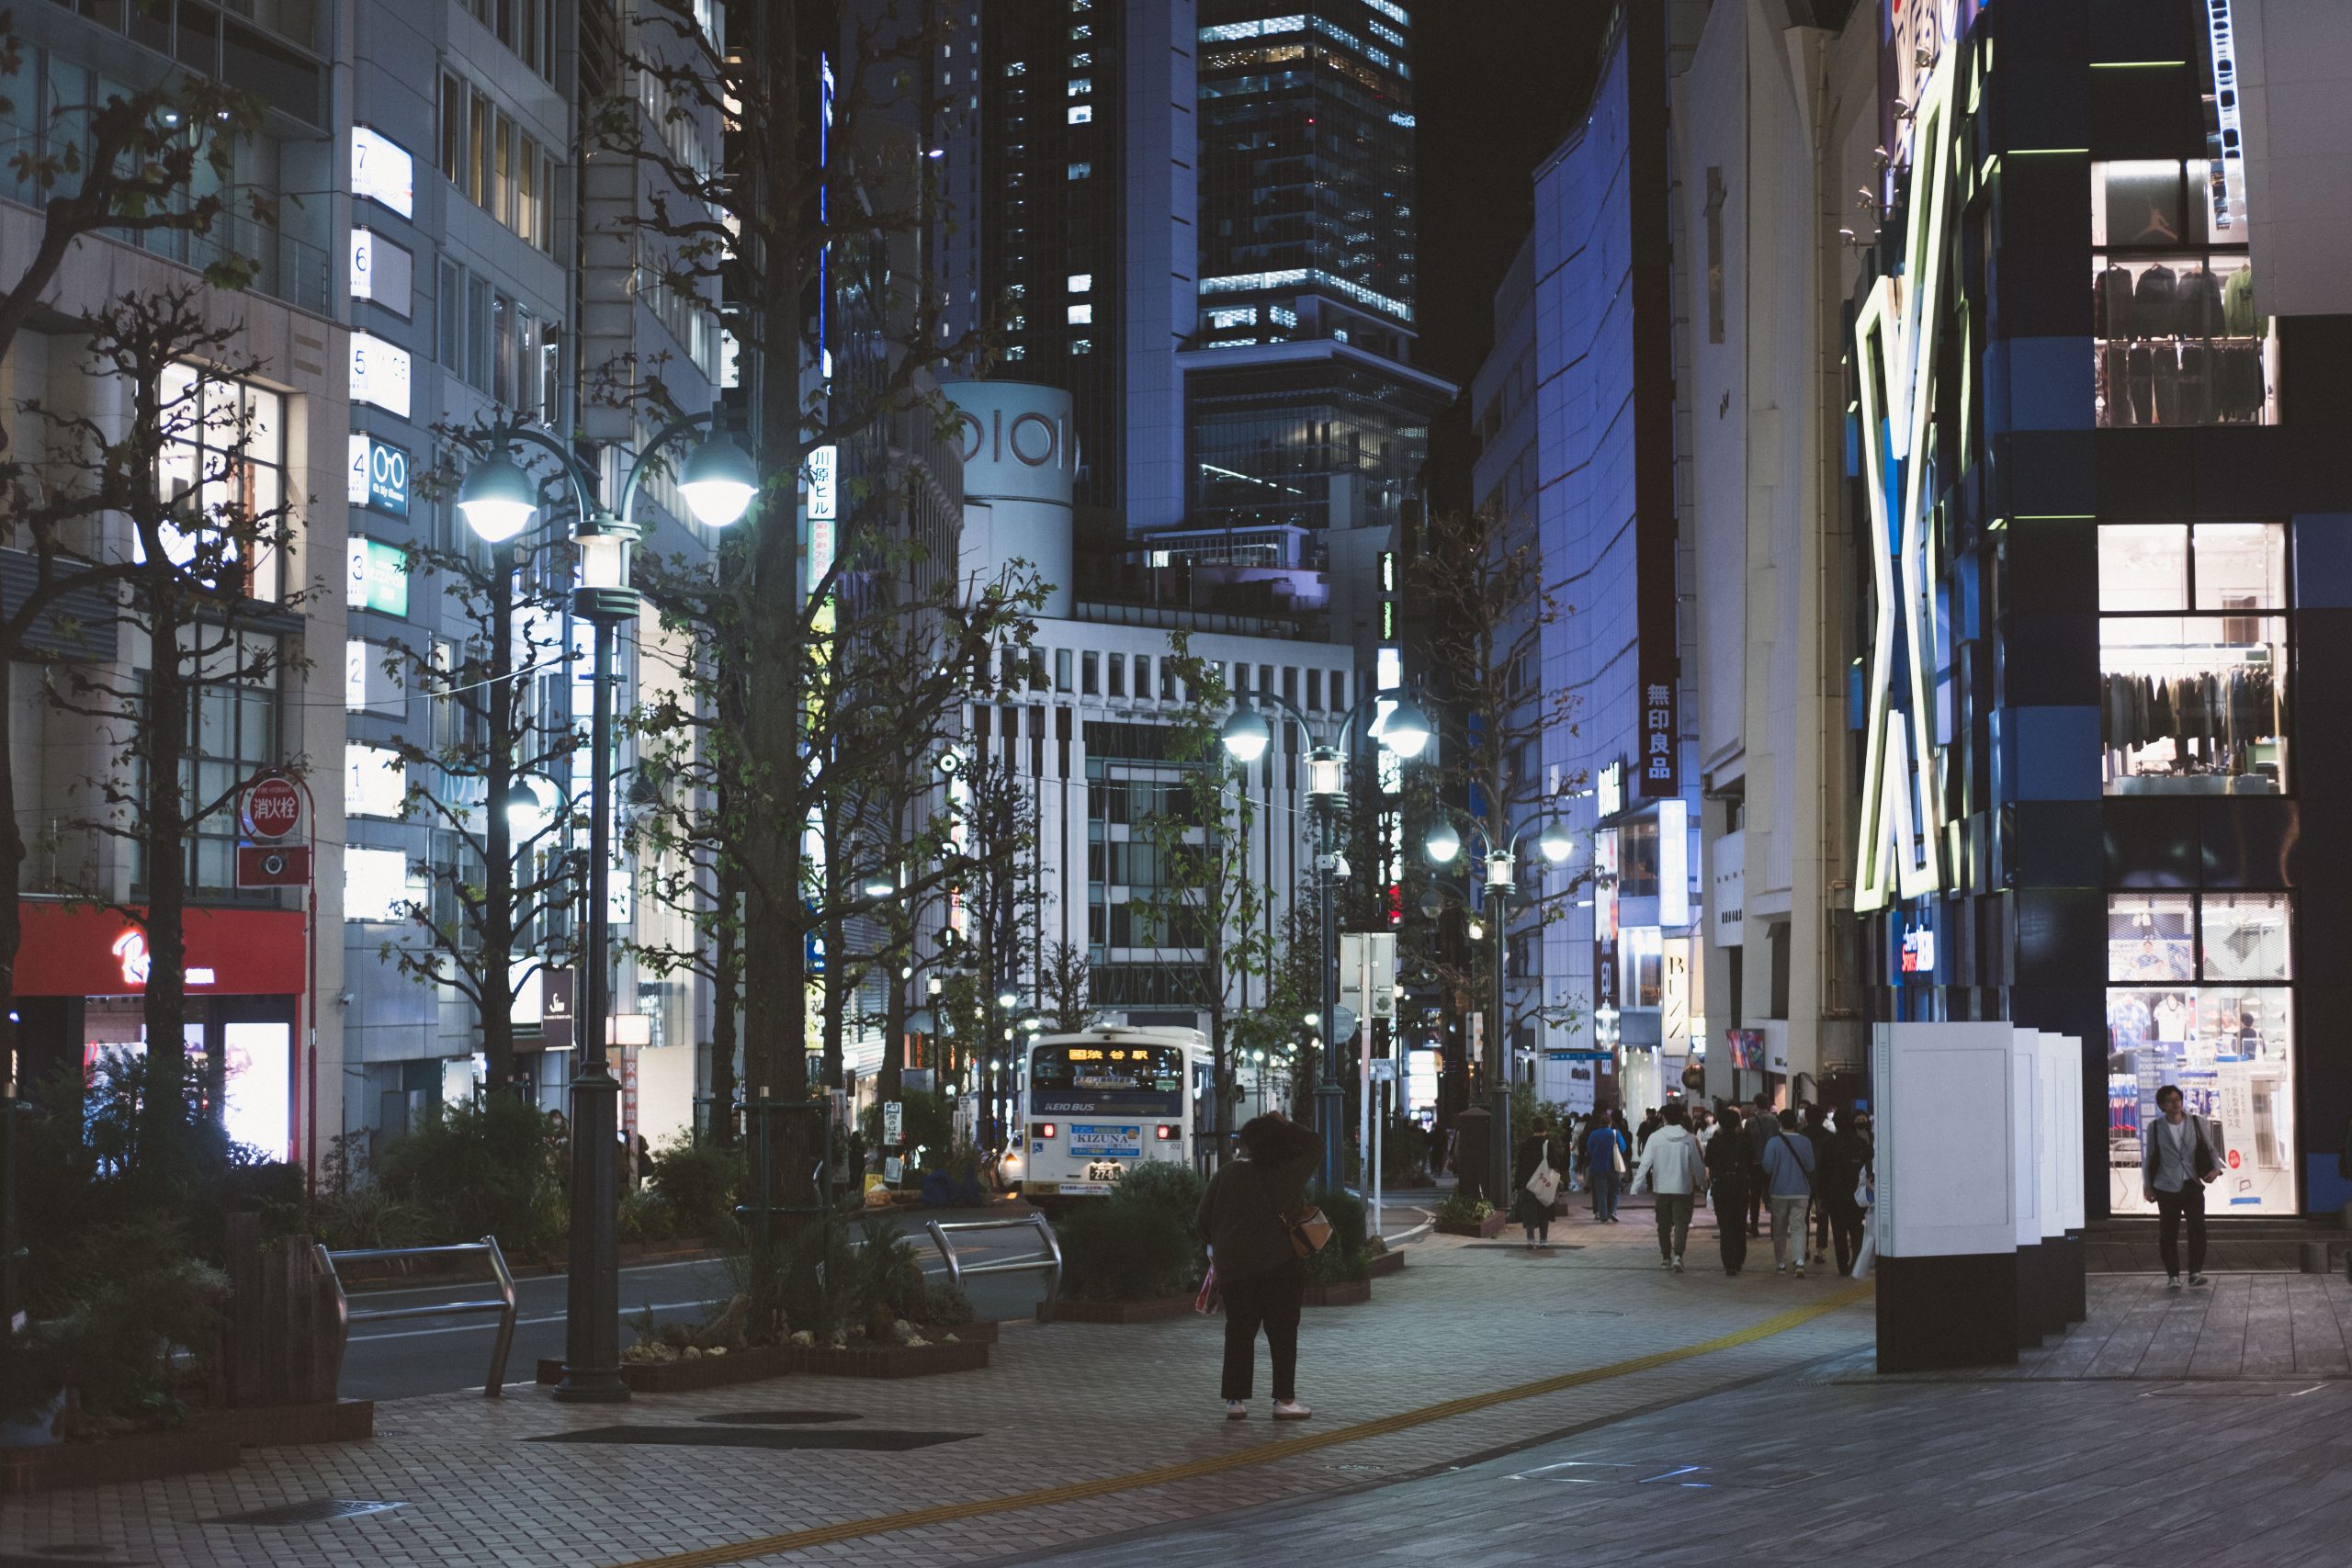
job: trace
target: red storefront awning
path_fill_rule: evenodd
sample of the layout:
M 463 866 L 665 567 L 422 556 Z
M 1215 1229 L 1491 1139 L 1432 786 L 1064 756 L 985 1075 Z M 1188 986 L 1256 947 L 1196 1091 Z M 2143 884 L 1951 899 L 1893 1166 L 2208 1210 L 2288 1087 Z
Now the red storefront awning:
M 145 934 L 137 922 L 116 910 L 66 903 L 21 899 L 22 941 L 16 969 L 16 994 L 21 997 L 139 995 L 144 991 L 150 962 Z M 304 916 L 297 910 L 205 908 L 186 911 L 187 991 L 192 995 L 299 995 L 305 989 Z

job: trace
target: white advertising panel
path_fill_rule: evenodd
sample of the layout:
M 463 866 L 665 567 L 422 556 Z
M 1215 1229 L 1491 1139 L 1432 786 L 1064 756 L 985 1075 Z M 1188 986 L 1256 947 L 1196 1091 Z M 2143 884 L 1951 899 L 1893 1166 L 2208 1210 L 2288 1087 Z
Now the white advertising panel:
M 1879 1251 L 1889 1258 L 2005 1254 L 2015 1250 L 2018 1229 L 2009 1194 L 2016 1172 L 2015 1033 L 2009 1023 L 1921 1023 L 1880 1024 L 1873 1028 L 1874 1089 L 1877 1097 L 1875 1230 Z
M 354 126 L 352 179 L 354 197 L 373 200 L 405 218 L 413 218 L 413 157 L 403 148 L 370 127 Z
M 408 351 L 366 332 L 354 331 L 350 336 L 350 397 L 354 402 L 372 404 L 405 419 L 411 415 L 412 359 Z

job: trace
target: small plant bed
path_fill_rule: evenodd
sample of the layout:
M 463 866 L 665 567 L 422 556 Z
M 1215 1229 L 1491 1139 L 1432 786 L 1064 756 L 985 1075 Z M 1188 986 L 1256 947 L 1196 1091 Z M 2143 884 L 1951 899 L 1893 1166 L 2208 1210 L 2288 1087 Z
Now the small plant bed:
M 1368 1303 L 1372 1298 L 1371 1281 L 1366 1280 L 1345 1280 L 1308 1284 L 1304 1295 L 1303 1305 L 1308 1307 L 1337 1307 Z
M 1433 1227 L 1437 1234 L 1484 1238 L 1499 1235 L 1507 1221 L 1506 1217 L 1483 1200 L 1471 1201 L 1456 1193 L 1447 1197 L 1437 1208 Z
M 1406 1264 L 1406 1254 L 1401 1250 L 1392 1249 L 1374 1256 L 1369 1260 L 1369 1278 L 1374 1279 L 1396 1275 L 1403 1271 Z
M 1060 1297 L 1038 1303 L 1036 1317 L 1040 1323 L 1131 1324 L 1172 1320 L 1191 1314 L 1196 1297 L 1193 1293 L 1122 1301 L 1073 1300 Z
M 198 1412 L 193 1418 L 192 1427 L 213 1440 L 231 1442 L 245 1447 L 265 1447 L 371 1439 L 374 1435 L 374 1403 L 365 1400 L 338 1401 Z
M 175 1430 L 132 1432 L 92 1441 L 69 1441 L 28 1448 L 0 1450 L 0 1495 L 145 1481 L 234 1467 L 242 1460 L 238 1446 L 199 1427 Z
M 811 1375 L 878 1379 L 895 1379 L 981 1370 L 989 1364 L 990 1348 L 988 1343 L 953 1338 L 934 1343 L 853 1347 L 786 1347 L 786 1371 Z

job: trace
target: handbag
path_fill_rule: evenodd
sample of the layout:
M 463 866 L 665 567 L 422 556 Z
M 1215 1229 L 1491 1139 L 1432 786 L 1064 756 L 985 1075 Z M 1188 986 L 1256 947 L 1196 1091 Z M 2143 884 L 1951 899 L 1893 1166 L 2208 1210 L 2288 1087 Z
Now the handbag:
M 1624 1149 L 1622 1142 L 1612 1141 L 1611 1146 L 1614 1172 L 1620 1179 L 1626 1175 L 1628 1168 Z
M 2206 1141 L 2203 1117 L 2199 1116 L 2195 1119 L 2197 1141 L 2194 1155 L 2194 1169 L 2199 1181 L 2210 1185 L 2222 1175 L 2219 1166 Z
M 1539 1203 L 1547 1207 L 1555 1202 L 1561 1179 L 1549 1165 L 1548 1151 L 1540 1156 L 1538 1165 L 1525 1184 L 1525 1190 L 1538 1200 Z
M 1221 1292 L 1214 1261 L 1212 1259 L 1194 1302 L 1193 1310 L 1204 1315 L 1215 1314 L 1222 1305 Z
M 1331 1241 L 1333 1225 L 1317 1206 L 1307 1205 L 1298 1214 L 1283 1216 L 1294 1252 L 1301 1259 L 1311 1259 Z

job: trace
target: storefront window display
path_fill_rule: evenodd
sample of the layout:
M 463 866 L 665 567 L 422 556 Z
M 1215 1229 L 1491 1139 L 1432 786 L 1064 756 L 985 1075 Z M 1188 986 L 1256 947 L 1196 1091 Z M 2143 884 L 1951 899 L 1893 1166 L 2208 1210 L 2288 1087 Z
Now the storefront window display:
M 2289 897 L 2281 893 L 2133 893 L 2109 896 L 2109 1048 L 2110 1206 L 2115 1213 L 2153 1213 L 2142 1189 L 2143 1134 L 2156 1118 L 2155 1095 L 2166 1083 L 2181 1087 L 2191 1111 L 2215 1119 L 2221 1127 L 2222 1176 L 2208 1191 L 2209 1208 L 2217 1214 L 2280 1214 L 2297 1212 L 2292 1119 L 2294 1072 Z
M 2102 761 L 2106 794 L 2277 795 L 2287 789 L 2286 683 L 2290 652 L 2285 526 L 2268 523 L 2202 523 L 2192 525 L 2108 525 L 2099 528 Z
M 2278 423 L 2278 346 L 2270 318 L 2258 310 L 2256 277 L 2243 222 L 2222 225 L 2215 208 L 2221 192 L 2200 162 L 2104 161 L 2092 164 L 2092 258 L 2098 423 L 2104 427 Z

